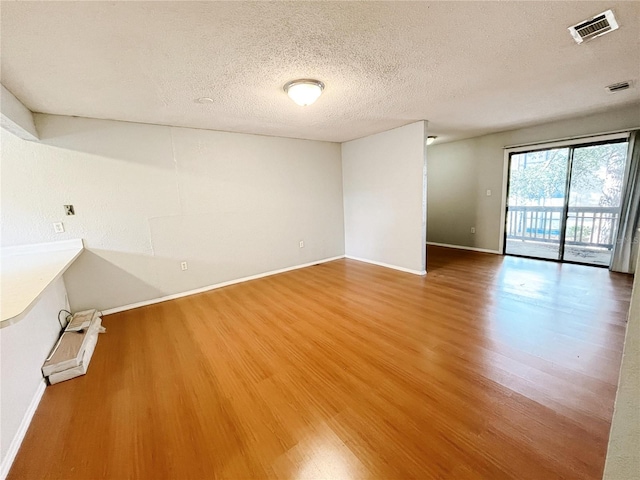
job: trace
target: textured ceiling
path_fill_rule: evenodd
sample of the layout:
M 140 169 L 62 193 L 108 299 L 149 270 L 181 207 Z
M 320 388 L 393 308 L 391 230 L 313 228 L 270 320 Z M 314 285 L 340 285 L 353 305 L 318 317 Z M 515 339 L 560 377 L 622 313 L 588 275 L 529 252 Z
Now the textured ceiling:
M 640 2 L 177 2 L 1 2 L 2 83 L 35 112 L 71 115 L 343 142 L 422 119 L 430 120 L 430 132 L 450 139 L 473 136 L 607 109 L 640 101 L 639 88 L 611 95 L 603 87 L 614 82 L 640 78 Z M 621 29 L 582 45 L 574 44 L 567 27 L 612 7 Z M 312 107 L 297 107 L 282 90 L 283 83 L 299 77 L 318 78 L 327 84 L 323 95 Z M 193 99 L 210 96 L 214 103 L 198 104 Z

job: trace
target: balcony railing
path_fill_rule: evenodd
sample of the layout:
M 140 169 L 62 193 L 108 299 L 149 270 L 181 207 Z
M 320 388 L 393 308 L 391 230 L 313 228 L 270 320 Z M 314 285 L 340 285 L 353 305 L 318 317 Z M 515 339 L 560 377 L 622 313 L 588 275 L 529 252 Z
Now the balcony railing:
M 567 223 L 565 243 L 571 245 L 598 247 L 610 249 L 613 247 L 614 239 L 619 213 L 619 207 L 569 207 Z M 530 240 L 540 242 L 550 242 L 557 243 L 560 239 L 563 207 L 531 206 L 510 206 L 508 210 L 507 227 L 507 239 Z

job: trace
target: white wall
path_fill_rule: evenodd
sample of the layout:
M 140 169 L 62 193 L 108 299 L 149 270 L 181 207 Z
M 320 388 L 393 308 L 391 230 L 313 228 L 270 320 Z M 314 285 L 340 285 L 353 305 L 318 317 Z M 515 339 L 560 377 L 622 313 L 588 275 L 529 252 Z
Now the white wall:
M 640 478 L 640 255 L 636 267 L 636 271 L 630 308 L 620 375 L 605 467 L 604 480 L 627 480 Z
M 546 141 L 564 138 L 640 127 L 640 106 L 637 105 L 604 113 L 559 121 L 532 127 L 442 144 L 436 143 L 428 147 L 428 241 L 432 242 L 496 250 L 499 246 L 504 158 L 504 146 Z M 492 189 L 492 196 L 486 196 L 486 189 Z M 476 234 L 470 234 L 471 226 L 476 228 Z
M 408 270 L 414 273 L 424 273 L 425 269 L 426 161 L 425 156 L 426 122 L 420 121 L 409 125 L 342 144 L 345 235 L 345 252 L 347 256 Z
M 61 327 L 57 319 L 58 311 L 68 308 L 65 297 L 66 292 L 63 279 L 59 279 L 48 287 L 26 316 L 16 323 L 0 329 L 0 372 L 2 381 L 0 383 L 0 460 L 0 479 L 6 474 L 19 445 L 16 435 L 24 435 L 29 422 L 23 422 L 27 414 L 33 415 L 33 411 L 28 411 L 30 407 L 35 407 L 44 389 L 44 380 L 41 373 L 42 365 L 56 341 Z
M 243 277 L 345 254 L 340 145 L 331 143 L 49 115 L 35 115 L 41 143 L 26 142 L 3 131 L 1 151 L 2 246 L 78 238 L 84 238 L 86 250 L 64 276 L 73 310 L 92 307 L 106 309 L 157 298 Z M 55 235 L 51 223 L 63 220 L 67 232 Z M 64 217 L 63 204 L 74 204 L 76 216 Z M 189 269 L 183 273 L 179 262 L 188 261 Z M 304 240 L 305 248 L 299 249 L 299 240 Z

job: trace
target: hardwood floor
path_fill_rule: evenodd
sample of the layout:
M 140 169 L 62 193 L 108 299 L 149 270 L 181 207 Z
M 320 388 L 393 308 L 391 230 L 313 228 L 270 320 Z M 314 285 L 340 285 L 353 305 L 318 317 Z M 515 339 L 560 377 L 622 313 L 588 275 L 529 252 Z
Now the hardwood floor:
M 350 260 L 341 260 L 105 317 L 106 334 L 101 336 L 87 375 L 47 388 L 8 479 L 316 478 L 327 479 L 600 479 L 603 470 L 633 277 L 602 269 L 430 247 L 427 277 L 421 277 Z

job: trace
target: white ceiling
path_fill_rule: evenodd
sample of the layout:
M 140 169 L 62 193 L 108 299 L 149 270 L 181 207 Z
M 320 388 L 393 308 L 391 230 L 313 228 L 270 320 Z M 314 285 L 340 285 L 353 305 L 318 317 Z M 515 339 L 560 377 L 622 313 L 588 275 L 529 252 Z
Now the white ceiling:
M 614 82 L 640 78 L 640 2 L 290 2 L 1 2 L 2 83 L 32 111 L 343 142 L 422 119 L 430 120 L 430 133 L 454 139 L 498 131 L 609 109 L 640 101 L 640 87 L 613 95 L 603 88 Z M 576 45 L 566 28 L 609 8 L 613 9 L 621 28 L 584 45 Z M 283 83 L 299 77 L 318 78 L 327 84 L 323 95 L 312 107 L 297 107 L 282 90 Z M 211 104 L 194 103 L 194 99 L 205 96 L 215 99 Z

